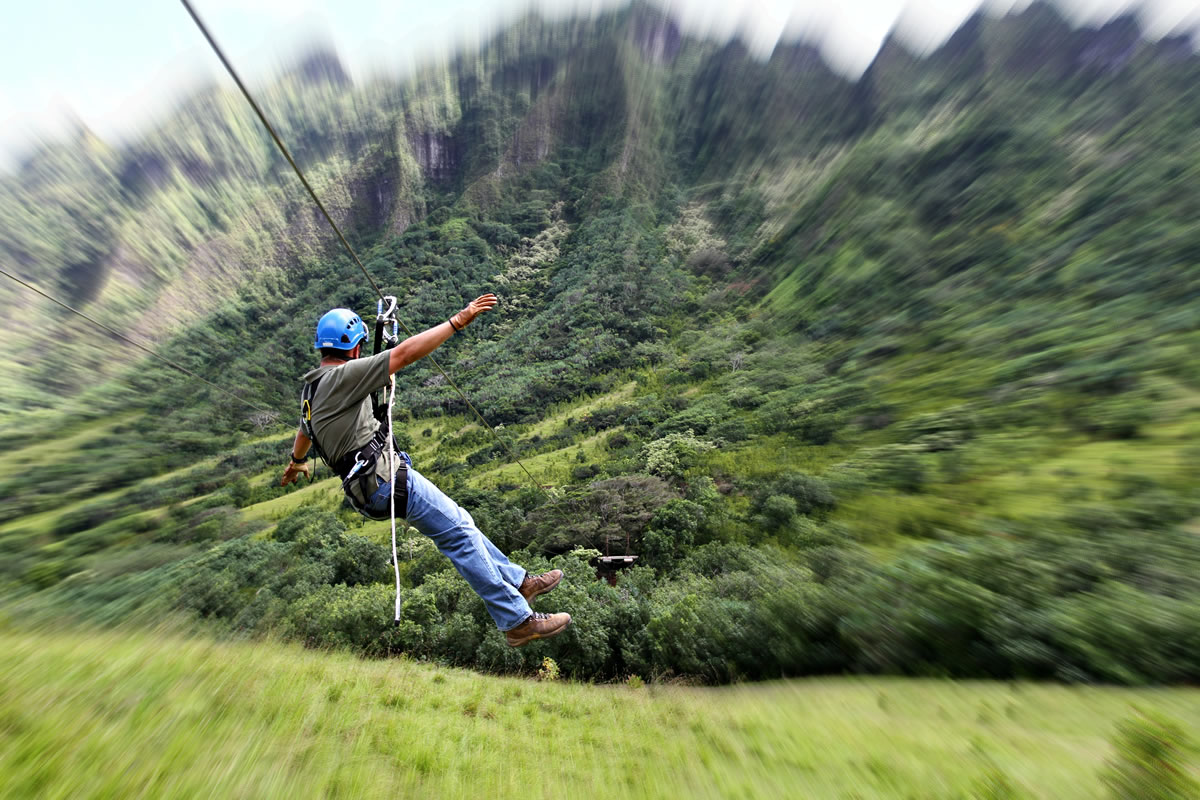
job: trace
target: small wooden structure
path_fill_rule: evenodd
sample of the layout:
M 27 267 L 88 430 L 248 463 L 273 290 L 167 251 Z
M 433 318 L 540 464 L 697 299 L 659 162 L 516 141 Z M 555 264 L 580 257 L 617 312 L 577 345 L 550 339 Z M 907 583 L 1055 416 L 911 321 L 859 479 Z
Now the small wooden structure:
M 633 565 L 638 560 L 638 555 L 619 555 L 615 556 L 601 556 L 597 558 L 597 573 L 598 577 L 605 580 L 611 585 L 615 586 L 618 571 Z

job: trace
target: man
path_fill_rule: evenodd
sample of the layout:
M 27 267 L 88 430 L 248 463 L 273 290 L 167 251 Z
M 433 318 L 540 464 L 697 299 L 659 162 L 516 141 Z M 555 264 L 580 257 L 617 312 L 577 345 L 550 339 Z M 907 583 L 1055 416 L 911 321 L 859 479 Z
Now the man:
M 359 316 L 349 309 L 331 309 L 318 322 L 314 349 L 321 351 L 321 365 L 304 375 L 305 389 L 302 399 L 302 420 L 281 485 L 293 483 L 300 474 L 310 475 L 306 460 L 311 445 L 343 480 L 343 488 L 351 505 L 371 519 L 389 519 L 391 496 L 395 490 L 395 513 L 434 542 L 482 599 L 498 628 L 505 632 L 508 645 L 516 647 L 563 632 L 572 620 L 567 613 L 543 614 L 531 611 L 529 601 L 555 587 L 563 577 L 560 569 L 530 577 L 523 568 L 510 562 L 477 528 L 470 514 L 415 470 L 407 453 L 398 453 L 395 474 L 389 474 L 386 433 L 372 412 L 371 393 L 389 385 L 390 375 L 430 353 L 479 315 L 495 306 L 497 298 L 489 293 L 478 298 L 447 321 L 406 339 L 389 350 L 360 359 L 368 330 Z

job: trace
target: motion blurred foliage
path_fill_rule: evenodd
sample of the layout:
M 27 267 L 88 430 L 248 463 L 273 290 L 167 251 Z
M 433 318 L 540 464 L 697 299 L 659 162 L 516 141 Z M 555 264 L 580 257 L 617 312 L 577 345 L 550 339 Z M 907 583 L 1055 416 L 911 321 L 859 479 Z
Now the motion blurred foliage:
M 562 567 L 568 579 L 540 604 L 575 615 L 566 635 L 516 651 L 503 645 L 479 600 L 427 541 L 401 547 L 404 620 L 391 625 L 390 550 L 382 533 L 339 506 L 336 480 L 285 489 L 275 485 L 291 441 L 299 378 L 313 363 L 311 324 L 322 308 L 371 309 L 375 295 L 315 222 L 310 208 L 225 91 L 199 92 L 138 142 L 111 148 L 86 135 L 46 147 L 0 183 L 0 219 L 24 223 L 0 225 L 0 252 L 20 272 L 124 330 L 157 335 L 166 358 L 272 409 L 266 413 L 72 328 L 2 374 L 15 402 L 0 418 L 11 467 L 0 481 L 0 593 L 20 613 L 77 616 L 106 623 L 180 612 L 233 635 L 279 634 L 312 644 L 534 674 L 549 657 L 567 677 L 727 680 L 842 671 L 1131 683 L 1194 683 L 1200 673 L 1196 468 L 1200 444 L 1200 208 L 1196 207 L 1199 58 L 1172 40 L 1142 41 L 1126 27 L 1078 31 L 1049 50 L 1031 46 L 1054 10 L 972 20 L 940 51 L 918 60 L 890 43 L 857 84 L 833 74 L 807 44 L 781 44 L 769 59 L 685 36 L 657 11 L 638 4 L 584 21 L 525 20 L 477 54 L 421 70 L 409 80 L 354 85 L 330 57 L 288 74 L 267 90 L 269 110 L 379 283 L 402 299 L 401 316 L 414 331 L 440 322 L 470 297 L 495 289 L 502 303 L 438 353 L 508 448 L 491 438 L 440 374 L 423 361 L 400 373 L 396 416 L 415 463 L 468 508 L 488 536 L 532 571 Z M 14 326 L 45 326 L 44 307 L 3 288 Z M 610 584 L 596 578 L 597 553 L 639 557 Z M 506 455 L 520 456 L 537 487 Z
M 1192 763 L 1196 753 L 1196 746 L 1180 725 L 1160 714 L 1143 712 L 1120 723 L 1113 744 L 1116 752 L 1102 776 L 1113 797 L 1122 800 L 1136 798 L 1161 799 L 1189 797 L 1200 794 L 1200 784 L 1192 773 Z

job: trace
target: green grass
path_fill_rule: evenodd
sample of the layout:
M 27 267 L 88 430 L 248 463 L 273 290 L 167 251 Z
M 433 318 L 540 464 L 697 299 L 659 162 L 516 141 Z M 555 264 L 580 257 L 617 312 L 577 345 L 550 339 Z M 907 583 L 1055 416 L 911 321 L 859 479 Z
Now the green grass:
M 962 533 L 977 532 L 981 520 L 992 518 L 1030 521 L 1058 517 L 1072 504 L 1104 501 L 1120 490 L 1120 481 L 1136 475 L 1185 493 L 1192 482 L 1191 469 L 1184 454 L 1192 439 L 1175 440 L 1173 423 L 1147 426 L 1142 438 L 1127 440 L 1097 440 L 1060 430 L 1047 434 L 983 433 L 959 451 L 967 476 L 958 482 L 944 482 L 936 458 L 927 461 L 927 483 L 919 493 L 911 494 L 880 488 L 841 498 L 833 518 L 849 526 L 862 541 L 880 544 L 895 543 L 897 532 L 902 537 L 933 535 L 937 529 Z
M 564 426 L 568 418 L 580 419 L 598 408 L 618 405 L 630 401 L 633 397 L 638 382 L 631 380 L 606 393 L 583 397 L 575 401 L 565 402 L 552 405 L 537 422 L 521 429 L 523 437 L 536 435 L 547 436 Z
M 71 428 L 61 436 L 48 436 L 39 438 L 35 443 L 9 451 L 6 455 L 6 461 L 10 468 L 27 468 L 58 463 L 63 459 L 63 455 L 78 452 L 84 445 L 109 435 L 117 427 L 130 421 L 136 414 L 129 413 L 107 417 L 86 423 L 80 426 Z
M 521 462 L 540 485 L 559 485 L 571 482 L 573 469 L 581 464 L 599 461 L 605 457 L 604 441 L 608 436 L 623 428 L 617 427 L 577 439 L 574 443 L 552 451 L 522 458 Z M 472 477 L 472 482 L 479 486 L 494 487 L 504 483 L 528 485 L 529 481 L 520 464 L 509 462 L 475 473 Z M 576 452 L 584 452 L 585 461 L 581 462 L 576 459 Z
M 329 471 L 325 466 L 321 465 L 315 480 L 310 484 L 304 479 L 301 488 L 276 498 L 245 507 L 240 512 L 248 519 L 276 521 L 285 517 L 307 503 L 324 506 L 341 504 L 340 479 Z
M 1139 707 L 1155 709 L 1194 729 L 1200 722 L 1200 690 L 1143 690 L 889 679 L 799 680 L 721 688 L 594 686 L 494 677 L 396 659 L 373 661 L 271 643 L 224 643 L 142 632 L 30 632 L 10 628 L 0 632 L 0 780 L 8 797 L 591 797 L 968 797 L 990 776 L 1000 775 L 1032 797 L 1093 798 L 1103 794 L 1098 777 L 1115 724 Z
M 21 531 L 42 536 L 49 535 L 53 530 L 55 525 L 61 517 L 84 506 L 113 499 L 127 493 L 129 488 L 122 488 L 103 493 L 86 496 L 78 500 L 47 511 L 28 515 L 0 524 L 0 538 L 15 531 Z
M 819 476 L 831 465 L 849 457 L 853 453 L 854 447 L 834 443 L 822 446 L 814 446 L 798 442 L 785 434 L 758 435 L 745 443 L 711 451 L 703 456 L 703 464 L 711 470 L 729 475 L 737 475 L 740 479 L 757 481 L 774 479 L 781 472 L 802 472 Z

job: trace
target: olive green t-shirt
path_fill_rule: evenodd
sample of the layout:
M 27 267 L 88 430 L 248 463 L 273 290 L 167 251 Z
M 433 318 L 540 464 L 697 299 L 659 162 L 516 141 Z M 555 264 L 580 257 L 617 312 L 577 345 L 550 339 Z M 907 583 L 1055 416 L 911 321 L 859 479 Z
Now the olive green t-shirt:
M 370 396 L 372 391 L 385 387 L 389 384 L 388 362 L 389 353 L 385 351 L 370 357 L 357 359 L 335 366 L 320 366 L 304 375 L 305 384 L 321 378 L 312 402 L 312 428 L 326 456 L 335 462 L 366 444 L 376 433 L 380 423 L 373 417 Z M 388 481 L 386 459 L 377 459 L 376 473 Z

